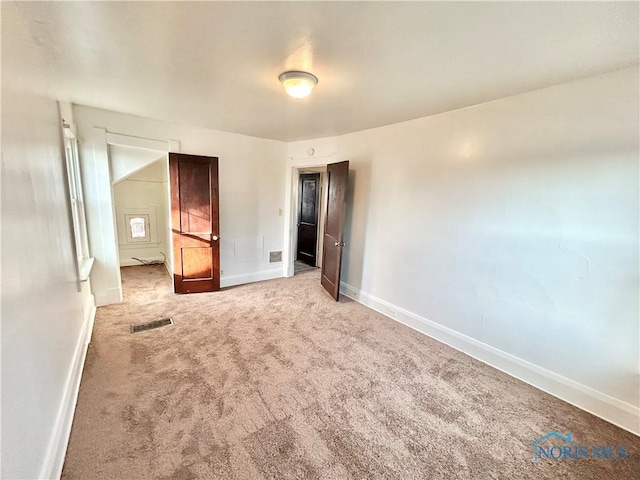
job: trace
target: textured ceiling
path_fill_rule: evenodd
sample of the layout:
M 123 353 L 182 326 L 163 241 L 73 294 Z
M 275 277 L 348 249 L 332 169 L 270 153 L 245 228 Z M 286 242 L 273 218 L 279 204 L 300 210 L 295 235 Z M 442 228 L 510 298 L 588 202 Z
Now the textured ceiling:
M 63 100 L 140 116 L 287 141 L 335 135 L 434 114 L 568 81 L 637 65 L 639 58 L 639 2 L 369 2 L 221 2 L 20 2 L 9 5 L 3 2 L 2 29 L 2 74 L 26 84 L 37 81 L 23 58 L 25 41 L 37 45 L 49 65 L 51 93 Z M 297 102 L 285 95 L 277 76 L 288 68 L 312 71 L 320 80 L 311 97 Z

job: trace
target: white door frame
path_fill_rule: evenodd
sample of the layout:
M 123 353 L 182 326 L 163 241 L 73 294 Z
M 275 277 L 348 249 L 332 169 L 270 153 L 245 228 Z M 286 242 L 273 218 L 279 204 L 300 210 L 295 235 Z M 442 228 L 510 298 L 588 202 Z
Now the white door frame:
M 92 287 L 98 306 L 122 302 L 123 296 L 119 262 L 119 255 L 116 222 L 116 215 L 109 155 L 109 145 L 139 148 L 156 151 L 167 154 L 171 152 L 179 153 L 180 145 L 178 141 L 172 140 L 167 141 L 130 136 L 121 134 L 111 133 L 101 128 L 93 128 L 94 179 L 96 188 L 92 195 L 94 203 L 91 212 L 98 215 L 99 235 L 89 236 L 90 250 L 97 261 L 91 276 Z M 172 260 L 172 246 L 170 244 L 169 253 Z M 170 194 L 167 192 L 169 202 L 170 206 Z M 167 161 L 167 175 L 169 166 Z
M 299 170 L 305 168 L 310 168 L 322 166 L 337 162 L 337 153 L 324 156 L 314 157 L 288 158 L 285 183 L 286 187 L 285 192 L 284 233 L 283 266 L 283 277 L 290 277 L 294 275 L 294 268 L 296 241 L 296 231 L 297 193 L 299 178 Z M 317 241 L 323 241 L 319 237 Z

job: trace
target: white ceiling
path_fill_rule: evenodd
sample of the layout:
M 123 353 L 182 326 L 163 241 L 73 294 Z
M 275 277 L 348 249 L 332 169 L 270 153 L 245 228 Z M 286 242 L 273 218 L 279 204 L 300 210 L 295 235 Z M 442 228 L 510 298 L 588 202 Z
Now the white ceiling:
M 255 2 L 41 2 L 12 4 L 13 14 L 6 14 L 3 1 L 2 31 L 3 75 L 23 75 L 22 82 L 33 81 L 33 72 L 21 65 L 22 42 L 35 42 L 44 54 L 54 75 L 52 86 L 55 96 L 81 104 L 152 118 L 288 141 L 335 135 L 421 117 L 580 78 L 639 65 L 639 2 L 406 2 Z M 297 102 L 285 95 L 277 76 L 287 69 L 309 70 L 320 79 L 311 97 Z

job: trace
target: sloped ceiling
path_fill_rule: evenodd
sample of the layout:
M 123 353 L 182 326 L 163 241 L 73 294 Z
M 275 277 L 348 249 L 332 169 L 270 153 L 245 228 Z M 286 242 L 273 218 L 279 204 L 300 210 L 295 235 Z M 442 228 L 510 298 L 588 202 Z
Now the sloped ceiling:
M 61 99 L 140 116 L 287 141 L 335 135 L 434 114 L 581 78 L 639 65 L 639 2 L 192 2 L 2 2 L 2 73 L 22 83 L 34 82 L 33 71 L 23 67 L 23 42 L 33 42 L 50 64 L 52 93 Z M 288 69 L 308 70 L 319 77 L 319 84 L 310 98 L 299 101 L 286 97 L 277 76 Z

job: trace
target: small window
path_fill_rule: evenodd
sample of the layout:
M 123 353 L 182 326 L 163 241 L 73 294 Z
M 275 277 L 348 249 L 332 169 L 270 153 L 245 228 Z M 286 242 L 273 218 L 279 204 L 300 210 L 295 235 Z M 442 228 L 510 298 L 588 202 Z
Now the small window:
M 131 239 L 140 238 L 145 238 L 146 236 L 145 219 L 141 217 L 134 217 L 129 219 L 129 224 L 131 232 Z

